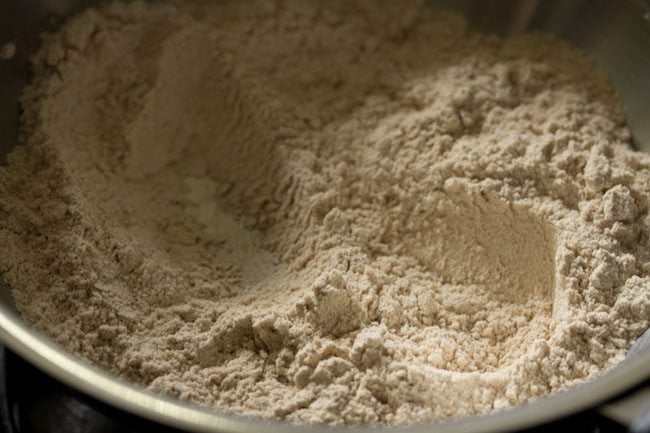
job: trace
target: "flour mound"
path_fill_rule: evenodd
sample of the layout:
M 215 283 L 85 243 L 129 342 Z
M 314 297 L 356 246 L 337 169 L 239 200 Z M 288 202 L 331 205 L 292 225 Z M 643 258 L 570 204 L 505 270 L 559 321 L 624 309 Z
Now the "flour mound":
M 260 2 L 115 2 L 73 18 L 58 33 L 46 35 L 34 62 L 34 82 L 23 92 L 22 140 L 0 172 L 0 270 L 12 288 L 17 307 L 27 321 L 66 348 L 112 372 L 158 392 L 228 412 L 305 423 L 352 424 L 403 424 L 482 413 L 515 405 L 589 379 L 619 362 L 650 321 L 650 156 L 632 150 L 621 106 L 603 74 L 579 53 L 549 37 L 533 34 L 504 39 L 473 33 L 459 16 L 428 9 L 416 2 Z

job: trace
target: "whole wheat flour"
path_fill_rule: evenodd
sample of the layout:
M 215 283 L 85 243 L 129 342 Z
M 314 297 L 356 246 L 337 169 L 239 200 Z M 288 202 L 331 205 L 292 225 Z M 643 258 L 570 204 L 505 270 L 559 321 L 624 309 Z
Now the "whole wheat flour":
M 604 75 L 579 53 L 548 36 L 528 35 L 505 39 L 473 33 L 459 16 L 431 10 L 417 2 L 335 1 L 111 3 L 71 19 L 58 34 L 48 34 L 34 61 L 34 82 L 23 92 L 22 140 L 0 172 L 0 268 L 25 319 L 65 347 L 104 368 L 155 391 L 230 412 L 307 423 L 352 424 L 366 423 L 405 424 L 505 408 L 589 379 L 622 360 L 630 343 L 648 327 L 650 316 L 650 156 L 632 150 L 622 108 Z

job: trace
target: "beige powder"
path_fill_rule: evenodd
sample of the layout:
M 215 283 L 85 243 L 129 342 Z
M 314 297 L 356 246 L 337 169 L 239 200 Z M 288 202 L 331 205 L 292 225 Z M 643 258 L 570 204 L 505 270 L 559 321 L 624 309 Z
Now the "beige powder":
M 0 46 L 0 60 L 9 60 L 13 58 L 15 54 L 16 50 L 16 46 L 13 42 L 9 42 Z
M 48 35 L 34 61 L 35 80 L 23 95 L 22 141 L 0 173 L 0 266 L 24 318 L 66 348 L 115 373 L 162 393 L 234 413 L 308 423 L 350 424 L 369 423 L 404 424 L 505 408 L 591 378 L 620 361 L 633 340 L 648 327 L 650 316 L 650 157 L 632 150 L 621 107 L 603 75 L 580 54 L 547 36 L 527 35 L 504 40 L 471 32 L 461 18 L 410 2 L 333 1 L 186 2 L 114 3 L 71 19 L 58 34 Z

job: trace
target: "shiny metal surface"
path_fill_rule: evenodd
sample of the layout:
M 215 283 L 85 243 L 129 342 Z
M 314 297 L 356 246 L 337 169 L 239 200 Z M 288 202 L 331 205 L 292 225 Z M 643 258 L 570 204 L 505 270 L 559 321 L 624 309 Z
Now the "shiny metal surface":
M 604 67 L 627 106 L 629 122 L 637 147 L 650 152 L 650 11 L 647 1 L 591 0 L 438 0 L 429 3 L 461 12 L 480 30 L 507 35 L 529 29 L 539 29 L 553 33 L 588 52 Z M 308 430 L 315 432 L 339 430 L 324 427 L 302 428 L 279 423 L 258 422 L 208 411 L 157 396 L 119 380 L 96 369 L 80 359 L 65 352 L 27 326 L 16 313 L 6 284 L 0 284 L 0 340 L 32 363 L 71 386 L 115 406 L 150 419 L 172 426 L 198 432 L 295 432 Z M 17 46 L 16 56 L 8 61 L 0 61 L 0 155 L 2 159 L 18 142 L 18 96 L 29 75 L 28 56 L 38 45 L 38 34 L 44 30 L 56 28 L 63 18 L 97 1 L 81 0 L 0 0 L 0 44 L 13 41 Z M 402 432 L 475 432 L 508 431 L 549 421 L 609 399 L 617 393 L 650 376 L 650 351 L 646 350 L 637 353 L 598 379 L 567 391 L 520 407 L 492 415 L 462 419 L 457 421 L 424 425 L 398 430 Z M 366 429 L 358 431 L 393 431 L 397 429 Z

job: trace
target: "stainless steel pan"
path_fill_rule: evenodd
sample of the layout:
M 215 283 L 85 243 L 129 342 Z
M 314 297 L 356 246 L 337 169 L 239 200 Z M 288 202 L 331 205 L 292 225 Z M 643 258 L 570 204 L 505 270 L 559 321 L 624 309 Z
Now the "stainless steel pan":
M 485 31 L 508 34 L 534 28 L 553 33 L 590 53 L 606 69 L 628 108 L 628 117 L 636 145 L 642 150 L 650 152 L 650 9 L 645 1 L 597 0 L 474 0 L 443 0 L 430 2 L 439 6 L 456 10 L 466 15 L 472 24 Z M 306 429 L 279 423 L 259 422 L 204 410 L 152 394 L 100 371 L 58 347 L 26 325 L 15 311 L 8 287 L 0 282 L 0 340 L 36 366 L 65 383 L 106 403 L 157 422 L 191 431 L 214 432 L 298 432 Z M 628 359 L 596 380 L 538 401 L 496 414 L 412 427 L 401 432 L 476 432 L 509 431 L 546 422 L 611 400 L 623 391 L 650 377 L 650 350 L 643 349 L 640 342 Z M 0 157 L 4 157 L 17 143 L 18 96 L 29 75 L 28 56 L 38 45 L 38 33 L 56 27 L 64 17 L 96 2 L 89 0 L 0 0 L 0 43 L 13 42 L 18 46 L 14 59 L 0 61 Z M 602 411 L 620 419 L 625 418 L 625 404 L 602 406 Z M 639 393 L 636 401 L 650 411 L 650 402 Z M 325 427 L 308 428 L 314 432 L 333 430 Z

